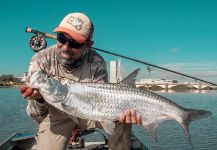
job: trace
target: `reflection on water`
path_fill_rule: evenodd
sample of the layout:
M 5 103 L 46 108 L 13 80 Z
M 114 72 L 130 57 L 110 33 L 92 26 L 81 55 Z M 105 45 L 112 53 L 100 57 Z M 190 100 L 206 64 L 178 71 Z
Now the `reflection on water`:
M 174 90 L 170 89 L 168 90 L 155 90 L 155 92 L 164 93 L 175 93 L 179 92 L 184 93 L 209 93 L 213 91 L 211 90 Z M 214 92 L 217 90 L 213 90 Z

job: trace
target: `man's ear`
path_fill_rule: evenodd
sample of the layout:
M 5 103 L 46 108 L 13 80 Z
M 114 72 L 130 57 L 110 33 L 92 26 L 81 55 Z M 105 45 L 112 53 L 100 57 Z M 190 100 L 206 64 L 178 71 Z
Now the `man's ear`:
M 84 50 L 86 53 L 87 49 L 88 51 L 89 49 L 94 43 L 94 41 L 90 40 L 86 41 L 86 42 L 84 46 Z
M 88 46 L 91 47 L 94 43 L 94 41 L 90 40 L 88 42 Z

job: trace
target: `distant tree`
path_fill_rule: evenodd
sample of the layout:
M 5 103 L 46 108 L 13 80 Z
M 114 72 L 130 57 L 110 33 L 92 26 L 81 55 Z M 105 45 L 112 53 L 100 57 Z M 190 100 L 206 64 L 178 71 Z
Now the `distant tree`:
M 0 81 L 3 82 L 8 82 L 12 81 L 12 82 L 16 81 L 15 77 L 13 75 L 9 74 L 10 75 L 4 75 L 0 76 Z
M 150 77 L 151 71 L 154 69 L 152 67 L 148 65 L 146 69 L 147 69 L 149 77 L 148 75 L 149 79 Z

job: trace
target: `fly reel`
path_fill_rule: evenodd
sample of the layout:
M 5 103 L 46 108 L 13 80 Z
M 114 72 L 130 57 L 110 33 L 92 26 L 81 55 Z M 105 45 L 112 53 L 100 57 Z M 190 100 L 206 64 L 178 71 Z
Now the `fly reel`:
M 46 48 L 47 46 L 47 42 L 45 38 L 42 34 L 37 34 L 32 37 L 31 38 L 29 41 L 29 45 L 32 50 L 36 52 L 38 52 Z
M 32 50 L 36 52 L 38 52 L 46 48 L 47 47 L 47 43 L 46 38 L 48 38 L 55 39 L 56 41 L 56 36 L 51 34 L 38 31 L 33 29 L 29 27 L 26 27 L 26 31 L 25 29 L 26 32 L 35 34 L 34 37 L 33 35 L 29 41 L 29 45 Z

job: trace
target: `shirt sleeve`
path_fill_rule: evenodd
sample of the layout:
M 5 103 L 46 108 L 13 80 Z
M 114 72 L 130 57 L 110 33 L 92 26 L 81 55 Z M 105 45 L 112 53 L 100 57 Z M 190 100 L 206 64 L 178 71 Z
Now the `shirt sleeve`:
M 46 102 L 42 103 L 40 103 L 35 100 L 28 100 L 26 111 L 29 116 L 35 121 L 39 123 L 41 123 L 46 116 L 47 116 L 48 112 L 48 104 Z M 28 78 L 30 78 L 33 73 L 40 70 L 43 70 L 43 64 L 37 61 L 37 56 L 34 56 L 31 61 L 29 65 L 29 70 L 27 80 L 26 82 L 28 82 Z
M 41 123 L 47 115 L 48 113 L 48 106 L 46 102 L 42 103 L 40 103 L 34 100 L 29 100 L 27 106 L 26 111 L 29 116 L 35 121 L 38 123 Z
M 92 50 L 90 51 L 89 52 L 89 59 L 91 64 L 92 80 L 94 82 L 103 82 L 107 83 L 108 81 L 108 75 L 107 70 L 106 63 L 103 57 L 96 52 L 97 51 Z
M 98 66 L 95 73 L 94 78 L 94 82 L 103 82 L 107 83 L 108 81 L 108 75 L 106 67 L 106 63 L 105 62 L 101 62 Z

